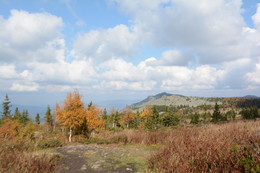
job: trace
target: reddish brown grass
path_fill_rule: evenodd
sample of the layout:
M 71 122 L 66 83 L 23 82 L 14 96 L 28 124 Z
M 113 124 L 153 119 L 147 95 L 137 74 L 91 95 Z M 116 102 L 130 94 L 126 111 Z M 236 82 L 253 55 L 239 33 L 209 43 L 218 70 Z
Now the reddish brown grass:
M 166 139 L 170 136 L 171 132 L 166 130 L 151 131 L 139 130 L 123 130 L 125 131 L 118 132 L 110 136 L 110 140 L 115 143 L 122 143 L 126 144 L 129 143 L 148 144 L 148 145 L 153 144 L 161 144 L 165 143 Z
M 149 168 L 153 170 L 157 170 L 160 172 L 231 172 L 260 171 L 260 151 L 259 147 L 260 137 L 260 122 L 238 122 L 236 123 L 231 123 L 219 125 L 213 125 L 209 127 L 180 128 L 171 132 L 166 141 L 167 141 L 165 148 L 161 151 L 151 157 L 149 161 Z
M 1 143 L 0 146 L 0 172 L 17 173 L 15 172 L 32 173 L 54 172 L 56 169 L 57 171 L 56 160 L 58 158 L 52 155 L 37 155 L 32 153 L 30 149 L 23 145 L 25 144 L 18 143 L 20 144 L 14 143 Z

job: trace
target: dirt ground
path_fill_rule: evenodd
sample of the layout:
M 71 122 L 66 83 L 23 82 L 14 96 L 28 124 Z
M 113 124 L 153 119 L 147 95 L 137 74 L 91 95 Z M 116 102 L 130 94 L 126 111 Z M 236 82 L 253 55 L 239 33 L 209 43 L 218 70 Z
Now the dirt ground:
M 144 147 L 146 146 L 126 145 L 101 145 L 91 144 L 89 145 L 72 145 L 58 148 L 56 151 L 61 154 L 61 160 L 60 169 L 59 173 L 112 173 L 117 172 L 115 173 L 147 172 L 146 163 L 147 159 L 152 152 L 156 150 L 156 146 Z

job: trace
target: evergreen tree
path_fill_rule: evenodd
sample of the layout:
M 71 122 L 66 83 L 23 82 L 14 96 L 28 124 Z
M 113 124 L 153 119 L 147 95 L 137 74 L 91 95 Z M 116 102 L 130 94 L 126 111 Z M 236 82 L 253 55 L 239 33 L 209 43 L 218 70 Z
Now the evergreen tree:
M 112 128 L 114 128 L 118 126 L 119 126 L 119 120 L 120 116 L 118 110 L 113 108 L 112 107 L 111 113 L 108 117 L 108 121 L 111 125 Z
M 244 119 L 251 119 L 260 118 L 260 114 L 257 109 L 256 107 L 251 107 L 249 108 L 244 108 L 240 113 Z
M 178 125 L 179 121 L 179 118 L 177 114 L 173 113 L 171 109 L 169 109 L 171 108 L 167 106 L 166 108 L 166 112 L 161 116 L 161 119 L 162 125 L 168 127 Z
M 159 128 L 160 124 L 159 113 L 156 107 L 154 105 L 152 109 L 152 113 L 149 117 L 148 115 L 145 125 L 146 128 L 151 130 L 155 130 Z
M 192 114 L 191 117 L 191 122 L 189 123 L 194 124 L 198 124 L 199 123 L 200 115 L 201 114 L 196 113 L 194 114 Z
M 92 105 L 93 105 L 92 100 L 88 105 L 88 109 L 89 111 Z
M 105 120 L 107 120 L 107 111 L 105 107 L 102 114 L 102 119 Z
M 37 123 L 39 126 L 40 122 L 40 116 L 38 112 L 35 118 L 36 125 Z
M 2 118 L 12 118 L 11 113 L 11 109 L 10 111 L 11 106 L 10 103 L 11 103 L 7 94 L 6 95 L 4 101 L 2 104 L 3 104 L 3 107 Z
M 108 120 L 107 122 L 108 118 L 107 111 L 105 107 L 101 116 L 102 118 L 105 122 L 105 129 L 107 129 L 108 125 Z
M 51 110 L 49 105 L 48 104 L 47 109 L 45 115 L 45 122 L 48 124 L 52 126 L 53 124 L 53 118 L 51 114 Z
M 221 120 L 222 118 L 222 116 L 219 109 L 219 106 L 216 102 L 214 110 L 212 117 L 212 121 L 216 123 L 217 122 Z
M 29 113 L 27 109 L 25 110 L 24 110 L 22 114 L 21 121 L 20 122 L 24 124 L 25 124 L 29 121 L 30 121 L 29 117 Z
M 19 121 L 21 121 L 22 116 L 17 106 L 15 110 L 14 119 L 15 119 Z

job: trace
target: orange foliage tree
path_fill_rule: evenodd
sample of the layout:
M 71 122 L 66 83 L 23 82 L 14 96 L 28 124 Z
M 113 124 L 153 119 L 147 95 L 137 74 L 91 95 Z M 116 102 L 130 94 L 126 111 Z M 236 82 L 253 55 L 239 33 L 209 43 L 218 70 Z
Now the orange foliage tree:
M 56 106 L 55 112 L 56 116 L 56 120 L 61 126 L 69 128 L 70 131 L 69 136 L 69 142 L 71 142 L 72 135 L 74 131 L 78 130 L 83 128 L 89 130 L 90 132 L 97 129 L 103 128 L 105 124 L 104 120 L 102 120 L 101 115 L 102 112 L 97 106 L 90 104 L 88 109 L 86 108 L 84 104 L 81 100 L 82 97 L 76 89 L 73 93 L 68 93 L 65 101 L 64 102 L 62 108 L 58 103 Z
M 152 111 L 152 109 L 148 106 L 146 106 L 144 110 L 140 115 L 141 119 L 141 123 L 139 125 L 140 128 L 144 128 L 144 125 L 146 120 L 150 115 L 151 117 Z
M 135 114 L 133 113 L 131 108 L 130 107 L 126 107 L 122 112 L 122 118 L 121 116 L 122 124 L 125 125 L 128 129 L 129 127 L 130 122 L 134 120 L 135 116 Z
M 18 135 L 19 131 L 20 124 L 16 121 L 8 118 L 3 120 L 3 124 L 0 127 L 0 140 L 9 140 L 14 138 Z
M 88 129 L 89 131 L 93 131 L 97 129 L 100 129 L 104 128 L 105 124 L 105 121 L 102 119 L 101 114 L 102 114 L 102 110 L 97 107 L 98 106 L 92 105 L 88 108 L 86 116 L 87 114 L 86 120 L 87 118 Z
M 151 109 L 148 105 L 147 107 L 145 107 L 144 111 L 139 115 L 141 116 L 139 117 L 144 118 L 151 115 L 152 114 L 152 110 Z
M 62 107 L 59 106 L 59 104 L 56 104 L 55 112 L 57 121 L 61 126 L 68 127 L 70 131 L 69 136 L 69 142 L 71 142 L 72 138 L 73 131 L 76 129 L 81 127 L 84 122 L 84 118 L 86 115 L 87 114 L 86 111 L 84 104 L 81 100 L 82 97 L 76 89 L 73 93 L 68 93 L 65 101 L 64 102 Z

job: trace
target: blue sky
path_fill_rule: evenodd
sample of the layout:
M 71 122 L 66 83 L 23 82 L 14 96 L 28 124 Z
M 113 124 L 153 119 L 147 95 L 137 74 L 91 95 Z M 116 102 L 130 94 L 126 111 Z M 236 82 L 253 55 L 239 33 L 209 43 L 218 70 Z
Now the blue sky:
M 14 104 L 31 105 L 43 105 L 59 103 L 65 98 L 66 93 L 78 88 L 87 103 L 90 99 L 99 104 L 112 100 L 120 100 L 125 103 L 130 103 L 160 92 L 166 92 L 191 96 L 240 96 L 251 94 L 260 96 L 260 5 L 258 0 L 216 0 L 212 1 L 204 0 L 156 0 L 152 1 L 146 0 L 83 0 L 0 0 L 0 95 L 2 99 L 7 92 Z

